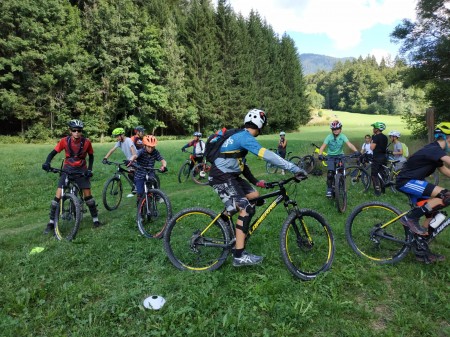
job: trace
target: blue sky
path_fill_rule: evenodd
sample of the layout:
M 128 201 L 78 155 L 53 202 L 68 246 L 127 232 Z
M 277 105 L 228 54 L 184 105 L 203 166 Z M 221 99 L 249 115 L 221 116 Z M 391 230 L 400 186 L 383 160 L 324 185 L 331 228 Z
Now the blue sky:
M 399 45 L 390 42 L 390 34 L 397 25 L 405 18 L 415 20 L 415 7 L 418 0 L 228 0 L 235 12 L 240 13 L 247 17 L 251 9 L 257 11 L 272 27 L 280 36 L 285 32 L 295 41 L 299 54 L 306 53 L 321 54 L 336 57 L 355 57 L 373 55 L 379 60 L 382 56 L 394 58 L 398 52 Z M 213 0 L 214 5 L 218 2 Z

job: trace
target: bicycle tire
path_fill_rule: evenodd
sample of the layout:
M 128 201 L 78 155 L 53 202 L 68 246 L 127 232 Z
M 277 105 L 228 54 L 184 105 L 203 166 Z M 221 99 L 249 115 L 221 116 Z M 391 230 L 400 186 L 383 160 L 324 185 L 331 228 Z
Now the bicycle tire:
M 367 171 L 367 170 L 357 165 L 350 165 L 345 168 L 346 172 L 346 177 L 348 177 L 349 181 L 350 182 L 346 185 L 349 187 L 355 187 L 353 190 L 357 189 L 362 191 L 363 192 L 367 192 L 370 187 L 371 183 L 371 179 L 370 175 Z
M 396 171 L 392 170 L 391 172 L 390 170 L 389 182 L 391 191 L 394 193 L 398 193 L 397 189 L 396 188 L 396 178 L 399 172 L 400 171 Z
M 169 220 L 172 216 L 172 209 L 170 201 L 167 195 L 159 189 L 150 189 L 147 194 L 147 198 L 143 196 L 139 198 L 137 210 L 137 224 L 139 232 L 146 238 L 162 238 L 164 233 L 165 228 Z
M 306 281 L 314 279 L 321 273 L 329 270 L 334 259 L 335 251 L 334 237 L 330 226 L 322 215 L 315 211 L 310 209 L 300 209 L 289 214 L 282 226 L 280 234 L 280 247 L 283 260 L 289 271 L 296 277 Z
M 80 225 L 81 219 L 81 208 L 80 203 L 77 197 L 70 193 L 66 193 L 62 198 L 58 204 L 56 211 L 55 222 L 54 230 L 55 236 L 58 240 L 66 240 L 70 241 L 75 239 Z
M 191 162 L 187 161 L 181 167 L 178 174 L 178 179 L 179 183 L 182 183 L 186 182 L 189 177 L 190 173 L 190 168 L 189 170 L 190 163 Z
M 105 184 L 102 193 L 102 198 L 104 207 L 109 211 L 116 210 L 119 206 L 121 202 L 123 195 L 123 187 L 121 179 L 117 177 L 111 177 Z
M 210 173 L 211 166 L 207 163 L 199 163 L 194 166 L 194 167 L 191 174 L 192 174 L 192 179 L 196 184 L 203 185 L 208 185 L 209 171 Z
M 164 236 L 164 248 L 167 255 L 172 264 L 179 270 L 188 270 L 197 272 L 204 271 L 212 271 L 218 269 L 225 261 L 230 253 L 231 248 L 230 237 L 230 229 L 223 219 L 219 218 L 215 222 L 211 224 L 212 220 L 216 218 L 218 214 L 210 209 L 195 207 L 191 208 L 183 209 L 172 217 L 167 226 Z
M 314 169 L 316 165 L 315 158 L 311 155 L 307 155 L 303 157 L 302 158 L 302 167 L 308 174 L 312 172 Z
M 345 177 L 342 173 L 337 173 L 335 176 L 335 200 L 337 209 L 340 213 L 344 213 L 347 207 L 347 194 Z
M 273 174 L 277 172 L 278 171 L 278 167 L 268 162 L 266 162 L 266 172 L 270 174 Z
M 380 264 L 395 263 L 401 260 L 406 256 L 410 249 L 409 243 L 412 239 L 412 235 L 410 231 L 401 224 L 400 220 L 396 220 L 384 229 L 380 228 L 381 224 L 391 221 L 403 213 L 398 209 L 384 202 L 372 201 L 360 205 L 355 208 L 347 219 L 345 226 L 345 233 L 347 241 L 354 252 L 359 256 L 373 261 Z

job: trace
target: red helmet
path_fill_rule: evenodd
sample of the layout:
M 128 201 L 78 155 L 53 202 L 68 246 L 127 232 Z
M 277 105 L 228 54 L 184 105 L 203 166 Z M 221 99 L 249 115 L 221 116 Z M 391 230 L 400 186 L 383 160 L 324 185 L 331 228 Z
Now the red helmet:
M 144 136 L 142 141 L 145 146 L 149 146 L 154 147 L 157 145 L 157 140 L 155 136 L 151 135 L 148 135 Z

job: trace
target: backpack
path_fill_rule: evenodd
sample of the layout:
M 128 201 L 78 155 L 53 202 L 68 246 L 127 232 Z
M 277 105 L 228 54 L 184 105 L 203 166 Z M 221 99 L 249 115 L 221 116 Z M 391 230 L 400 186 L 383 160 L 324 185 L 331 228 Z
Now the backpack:
M 220 153 L 220 149 L 223 143 L 231 136 L 239 132 L 243 131 L 243 129 L 233 129 L 227 130 L 226 128 L 222 128 L 222 129 L 213 134 L 208 137 L 205 145 L 204 156 L 208 162 L 213 163 L 218 157 L 231 158 L 237 158 L 242 157 L 246 154 L 240 153 L 227 154 L 221 155 Z
M 408 156 L 409 158 L 409 150 L 406 144 L 402 142 L 401 144 L 402 144 L 403 157 L 407 158 Z

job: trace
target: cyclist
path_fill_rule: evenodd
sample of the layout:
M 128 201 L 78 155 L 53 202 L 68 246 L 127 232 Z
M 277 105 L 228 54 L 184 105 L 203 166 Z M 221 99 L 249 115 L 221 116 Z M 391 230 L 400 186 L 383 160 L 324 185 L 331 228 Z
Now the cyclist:
M 130 160 L 129 167 L 135 160 L 138 165 L 135 174 L 135 178 L 134 180 L 137 191 L 138 201 L 141 195 L 142 196 L 144 192 L 144 188 L 145 178 L 147 173 L 145 169 L 154 168 L 155 162 L 156 160 L 161 162 L 160 172 L 166 172 L 167 163 L 158 150 L 156 150 L 157 140 L 155 136 L 151 135 L 144 136 L 142 141 L 144 147 L 136 152 L 138 153 L 132 156 Z M 156 183 L 155 173 L 150 170 L 149 175 L 154 178 Z M 155 186 L 155 188 L 159 188 L 159 186 Z
M 320 161 L 324 160 L 323 153 L 326 147 L 328 147 L 327 164 L 327 184 L 326 197 L 332 197 L 332 184 L 334 179 L 335 169 L 335 158 L 336 158 L 344 154 L 343 148 L 345 143 L 355 154 L 359 154 L 359 151 L 357 149 L 348 139 L 342 132 L 342 124 L 339 120 L 335 120 L 330 123 L 331 134 L 327 135 L 323 143 L 319 149 L 318 157 Z
M 134 130 L 135 135 L 132 136 L 131 139 L 135 145 L 136 149 L 140 149 L 143 148 L 143 144 L 142 140 L 145 134 L 145 128 L 142 126 L 136 126 Z
M 427 202 L 422 206 L 414 208 L 410 211 L 401 219 L 404 226 L 408 227 L 413 232 L 420 235 L 428 235 L 429 231 L 433 228 L 428 226 L 432 216 L 432 212 L 444 208 L 450 204 L 450 191 L 442 187 L 427 182 L 425 178 L 430 175 L 437 169 L 443 174 L 450 178 L 450 170 L 445 164 L 450 165 L 450 157 L 447 152 L 450 152 L 450 122 L 442 122 L 436 126 L 434 133 L 435 141 L 427 145 L 420 149 L 407 159 L 396 180 L 396 188 L 400 191 L 406 193 L 414 204 L 420 199 L 427 199 Z M 417 251 L 416 256 L 417 260 L 425 262 L 431 261 L 432 262 L 445 260 L 443 256 L 429 252 Z M 426 217 L 423 227 L 419 224 L 422 216 Z
M 279 135 L 280 137 L 280 139 L 278 143 L 278 149 L 277 147 L 278 153 L 283 159 L 285 159 L 286 155 L 287 141 L 285 136 L 286 136 L 285 132 L 283 131 L 281 131 Z M 281 170 L 281 174 L 283 175 L 285 174 L 285 170 Z
M 393 149 L 392 153 L 394 157 L 394 160 L 399 160 L 399 162 L 395 165 L 395 169 L 398 170 L 403 166 L 404 162 L 406 162 L 406 158 L 403 155 L 403 149 L 402 144 L 399 140 L 400 136 L 401 136 L 400 132 L 396 131 L 392 131 L 390 132 L 389 133 L 389 137 L 393 145 Z
M 202 134 L 203 133 L 198 132 L 194 132 L 193 137 L 194 135 L 194 139 L 183 146 L 181 149 L 182 152 L 186 152 L 186 148 L 191 147 L 193 147 L 193 153 L 190 157 L 191 161 L 190 163 L 189 170 L 192 170 L 195 164 L 202 162 L 205 148 L 205 144 L 203 140 L 201 140 Z
M 102 161 L 103 164 L 107 164 L 107 161 L 110 156 L 117 148 L 121 149 L 128 161 L 134 154 L 135 156 L 137 151 L 135 145 L 131 139 L 125 136 L 125 129 L 118 127 L 120 128 L 115 128 L 112 132 L 112 136 L 116 138 L 117 142 L 115 144 L 108 152 L 105 156 Z M 130 167 L 128 175 L 132 182 L 134 179 L 134 169 Z M 132 190 L 133 195 L 137 192 L 134 186 Z
M 382 166 L 387 164 L 387 154 L 388 138 L 382 133 L 386 128 L 385 123 L 381 122 L 376 122 L 370 125 L 373 127 L 373 133 L 372 139 L 371 148 L 373 152 L 373 160 L 371 166 L 371 176 L 373 184 L 374 190 L 374 194 L 379 197 L 384 191 L 384 185 L 383 188 L 377 173 L 382 172 Z
M 252 109 L 245 115 L 244 122 L 244 129 L 231 135 L 220 148 L 220 153 L 219 157 L 215 159 L 210 172 L 209 178 L 209 182 L 224 204 L 227 212 L 231 215 L 239 213 L 236 223 L 236 239 L 235 248 L 233 252 L 233 266 L 255 265 L 262 262 L 263 257 L 251 254 L 245 251 L 245 237 L 248 232 L 252 216 L 255 214 L 255 205 L 249 203 L 249 199 L 255 198 L 259 196 L 258 191 L 250 185 L 248 181 L 259 187 L 265 187 L 265 182 L 257 179 L 253 176 L 246 162 L 245 156 L 250 152 L 280 168 L 291 171 L 293 174 L 300 173 L 307 175 L 303 170 L 260 145 L 256 138 L 262 131 L 267 122 L 266 114 L 261 110 L 257 109 Z M 242 173 L 247 180 L 240 177 Z
M 51 161 L 58 152 L 65 151 L 65 157 L 63 165 L 63 169 L 73 173 L 80 173 L 84 175 L 77 178 L 76 183 L 82 189 L 84 200 L 88 207 L 93 220 L 93 226 L 98 227 L 102 225 L 99 221 L 97 207 L 94 199 L 91 193 L 91 186 L 89 178 L 93 176 L 92 171 L 94 161 L 93 148 L 90 140 L 82 136 L 84 125 L 81 120 L 74 119 L 69 121 L 68 125 L 71 133 L 71 135 L 61 139 L 50 153 L 42 167 L 45 171 L 49 171 L 51 165 Z M 55 196 L 51 203 L 49 221 L 43 233 L 47 234 L 54 230 L 55 213 L 61 197 L 61 189 L 67 175 L 63 173 L 60 178 Z M 90 158 L 86 165 L 86 156 Z

